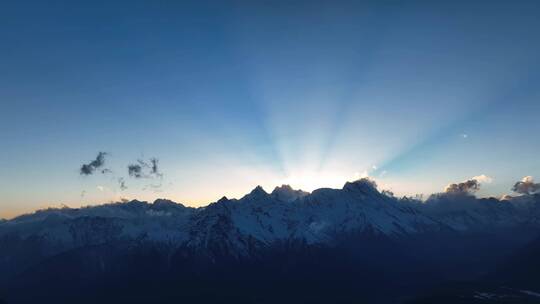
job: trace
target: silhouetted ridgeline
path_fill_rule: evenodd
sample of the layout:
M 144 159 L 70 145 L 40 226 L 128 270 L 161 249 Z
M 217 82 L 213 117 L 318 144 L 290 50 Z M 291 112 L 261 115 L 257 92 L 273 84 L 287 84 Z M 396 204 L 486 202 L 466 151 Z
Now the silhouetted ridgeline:
M 535 291 L 540 290 L 537 256 L 540 231 L 540 195 L 532 194 L 506 199 L 478 199 L 464 192 L 434 195 L 425 203 L 379 193 L 372 182 L 362 180 L 347 184 L 341 189 L 319 189 L 310 194 L 282 186 L 267 194 L 260 186 L 239 200 L 222 199 L 203 208 L 191 208 L 166 200 L 158 200 L 153 203 L 135 201 L 75 209 L 48 209 L 0 223 L 0 296 L 10 303 L 34 303 L 37 297 L 43 303 L 131 303 L 135 302 L 204 303 L 306 303 L 419 303 L 451 301 L 455 299 L 477 301 L 483 294 L 514 295 L 516 301 L 536 301 Z M 482 304 L 494 299 L 484 298 Z

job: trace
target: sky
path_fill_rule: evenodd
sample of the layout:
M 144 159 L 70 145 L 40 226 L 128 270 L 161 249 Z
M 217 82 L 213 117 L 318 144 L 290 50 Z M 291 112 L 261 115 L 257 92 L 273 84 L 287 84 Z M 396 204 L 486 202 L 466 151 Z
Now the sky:
M 83 1 L 1 1 L 0 12 L 0 217 L 9 217 L 41 208 L 66 205 L 72 207 L 129 199 L 151 200 L 162 197 L 193 206 L 203 206 L 222 197 L 240 197 L 258 185 L 269 191 L 282 183 L 309 191 L 322 187 L 340 188 L 346 181 L 369 175 L 382 187 L 400 195 L 441 192 L 447 184 L 486 174 L 492 182 L 483 184 L 478 196 L 497 196 L 508 193 L 513 183 L 525 176 L 540 176 L 540 1 Z M 128 175 L 128 166 L 142 159 L 147 165 L 152 157 L 159 160 L 159 173 L 138 178 Z M 93 161 L 100 152 L 105 152 L 105 173 L 81 174 L 80 167 Z M 120 188 L 118 179 L 123 178 L 127 189 Z

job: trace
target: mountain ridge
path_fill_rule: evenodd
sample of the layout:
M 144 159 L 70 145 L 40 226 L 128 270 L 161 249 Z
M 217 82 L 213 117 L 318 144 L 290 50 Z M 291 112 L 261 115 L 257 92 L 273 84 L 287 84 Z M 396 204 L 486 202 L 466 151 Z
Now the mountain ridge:
M 378 230 L 386 233 L 395 232 L 390 226 L 404 220 L 397 216 L 413 217 L 418 220 L 435 225 L 442 224 L 456 230 L 472 228 L 466 225 L 480 218 L 488 225 L 488 221 L 499 221 L 501 225 L 517 225 L 528 221 L 535 226 L 540 222 L 537 218 L 540 210 L 537 205 L 540 195 L 519 196 L 510 199 L 478 198 L 471 195 L 447 195 L 443 193 L 434 195 L 424 203 L 416 201 L 411 202 L 407 197 L 400 199 L 381 194 L 372 182 L 364 178 L 354 182 L 347 182 L 342 189 L 320 188 L 310 193 L 300 190 L 295 190 L 288 185 L 277 186 L 271 193 L 267 193 L 261 186 L 257 186 L 249 193 L 238 199 L 230 199 L 224 197 L 206 206 L 198 207 L 191 207 L 166 199 L 157 199 L 152 203 L 135 200 L 75 208 L 64 207 L 39 210 L 33 213 L 21 215 L 9 220 L 0 220 L 0 236 L 4 230 L 15 226 L 40 222 L 54 222 L 63 218 L 68 219 L 82 217 L 96 217 L 120 219 L 132 219 L 144 217 L 176 218 L 189 217 L 202 213 L 208 213 L 220 206 L 235 213 L 238 219 L 247 210 L 251 211 L 250 217 L 277 216 L 267 213 L 273 211 L 284 217 L 283 212 L 288 212 L 286 216 L 295 221 L 302 221 L 300 213 L 309 214 L 312 218 L 311 222 L 316 224 L 315 217 L 344 222 L 355 220 L 359 225 L 362 220 L 369 220 L 370 224 L 377 223 Z M 327 209 L 323 215 L 316 208 Z M 387 221 L 386 226 L 376 221 Z M 406 225 L 401 228 L 412 229 Z M 350 218 L 344 213 L 351 213 Z M 340 216 L 332 219 L 331 215 Z M 392 219 L 396 220 L 393 224 Z
M 136 200 L 79 208 L 46 209 L 23 215 L 0 223 L 0 238 L 42 239 L 58 248 L 68 248 L 111 241 L 140 239 L 191 247 L 208 247 L 209 242 L 214 242 L 234 256 L 247 256 L 249 251 L 244 244 L 248 242 L 264 247 L 276 242 L 302 241 L 307 243 L 331 246 L 339 235 L 366 233 L 393 238 L 409 237 L 414 235 L 444 231 L 459 233 L 528 226 L 540 229 L 540 195 L 536 194 L 501 200 L 478 198 L 468 194 L 441 193 L 433 196 L 423 203 L 406 198 L 400 199 L 379 192 L 374 182 L 367 179 L 361 179 L 354 182 L 347 182 L 342 189 L 321 188 L 309 193 L 284 185 L 277 187 L 269 194 L 259 185 L 240 199 L 229 199 L 225 197 L 204 207 L 188 207 L 170 200 L 158 199 L 151 203 Z
M 500 259 L 540 235 L 540 195 L 536 194 L 499 200 L 478 198 L 466 193 L 437 194 L 422 202 L 408 198 L 400 199 L 378 191 L 373 181 L 363 179 L 343 185 L 342 189 L 321 188 L 309 193 L 283 185 L 269 193 L 258 186 L 240 199 L 222 198 L 206 206 L 194 208 L 160 198 L 151 203 L 136 200 L 79 208 L 45 209 L 0 223 L 0 273 L 0 278 L 12 290 L 24 290 L 31 281 L 38 290 L 41 282 L 54 282 L 59 269 L 64 269 L 67 277 L 61 282 L 97 282 L 119 277 L 126 282 L 159 268 L 160 281 L 206 280 L 216 277 L 248 283 L 251 277 L 261 281 L 262 274 L 274 283 L 292 279 L 301 281 L 315 279 L 322 286 L 335 286 L 326 279 L 341 275 L 340 284 L 351 287 L 343 294 L 354 293 L 357 287 L 349 285 L 355 280 L 374 283 L 365 285 L 366 296 L 383 297 L 377 284 L 387 284 L 389 276 L 397 294 L 408 294 L 442 280 L 454 278 L 472 278 L 486 272 Z M 423 278 L 404 283 L 418 272 L 423 272 Z M 233 285 L 225 285 L 237 292 L 246 293 Z M 323 296 L 330 300 L 334 292 Z

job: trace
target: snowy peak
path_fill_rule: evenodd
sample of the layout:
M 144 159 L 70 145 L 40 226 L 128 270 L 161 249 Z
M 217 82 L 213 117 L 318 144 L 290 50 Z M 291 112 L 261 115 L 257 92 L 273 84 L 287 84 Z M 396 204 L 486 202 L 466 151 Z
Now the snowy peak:
M 228 202 L 230 200 L 225 196 L 224 196 L 218 200 L 217 203 L 221 203 L 220 204 Z
M 157 199 L 153 202 L 152 207 L 155 208 L 186 208 L 183 204 L 179 203 L 166 199 Z
M 302 197 L 309 195 L 309 192 L 301 191 L 303 190 L 295 190 L 289 185 L 281 185 L 283 186 L 276 187 L 272 192 L 270 195 L 275 199 L 284 202 L 292 202 Z
M 253 189 L 250 193 L 244 196 L 241 200 L 244 201 L 258 201 L 265 200 L 269 198 L 269 194 L 259 185 Z
M 259 185 L 255 187 L 250 193 L 252 195 L 267 195 L 268 193 Z
M 153 202 L 154 203 L 149 206 L 149 210 L 145 212 L 147 212 L 147 214 L 154 215 L 170 215 L 178 213 L 182 213 L 185 212 L 191 208 L 186 207 L 182 204 L 174 202 L 170 200 L 162 199 L 158 199 Z
M 380 194 L 377 189 L 377 186 L 375 182 L 371 180 L 364 178 L 363 178 L 353 182 L 346 182 L 344 186 L 343 185 L 343 190 L 348 191 L 356 192 L 360 192 L 364 194 L 372 194 L 370 195 L 376 194 L 376 195 Z

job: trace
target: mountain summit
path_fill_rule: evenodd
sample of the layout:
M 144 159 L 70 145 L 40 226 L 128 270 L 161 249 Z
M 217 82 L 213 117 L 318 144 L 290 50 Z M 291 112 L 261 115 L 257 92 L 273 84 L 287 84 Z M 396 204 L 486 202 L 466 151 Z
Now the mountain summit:
M 278 200 L 286 202 L 291 202 L 303 197 L 309 195 L 309 192 L 307 192 L 300 190 L 295 190 L 289 185 L 284 185 L 277 187 L 272 191 L 271 196 Z
M 129 282 L 150 276 L 152 280 L 163 277 L 164 282 L 173 281 L 184 282 L 167 291 L 175 290 L 186 282 L 221 277 L 225 283 L 232 279 L 245 284 L 254 284 L 249 278 L 266 279 L 278 284 L 294 278 L 298 284 L 311 280 L 315 268 L 322 290 L 333 285 L 324 278 L 340 278 L 339 289 L 361 279 L 361 284 L 342 294 L 356 294 L 358 286 L 365 286 L 363 294 L 370 295 L 392 282 L 409 282 L 411 278 L 403 275 L 435 271 L 426 277 L 471 277 L 485 270 L 487 266 L 540 234 L 540 194 L 503 199 L 478 199 L 471 195 L 434 195 L 425 203 L 381 194 L 373 181 L 362 179 L 344 184 L 342 189 L 321 188 L 310 193 L 284 185 L 277 187 L 269 194 L 259 185 L 240 199 L 223 198 L 205 207 L 194 208 L 163 199 L 149 203 L 135 200 L 81 208 L 45 209 L 0 223 L 0 282 L 17 292 L 8 294 L 22 297 L 26 294 L 21 290 L 45 288 L 46 294 L 53 287 L 77 282 L 72 288 L 94 282 L 116 278 Z M 337 293 L 331 292 L 326 300 L 331 301 Z M 464 269 L 447 265 L 469 265 Z M 416 280 L 417 286 L 430 283 Z M 228 290 L 236 290 L 237 286 L 227 285 Z M 391 288 L 404 288 L 399 284 Z M 255 284 L 254 288 L 267 285 Z M 201 293 L 194 293 L 198 300 Z

